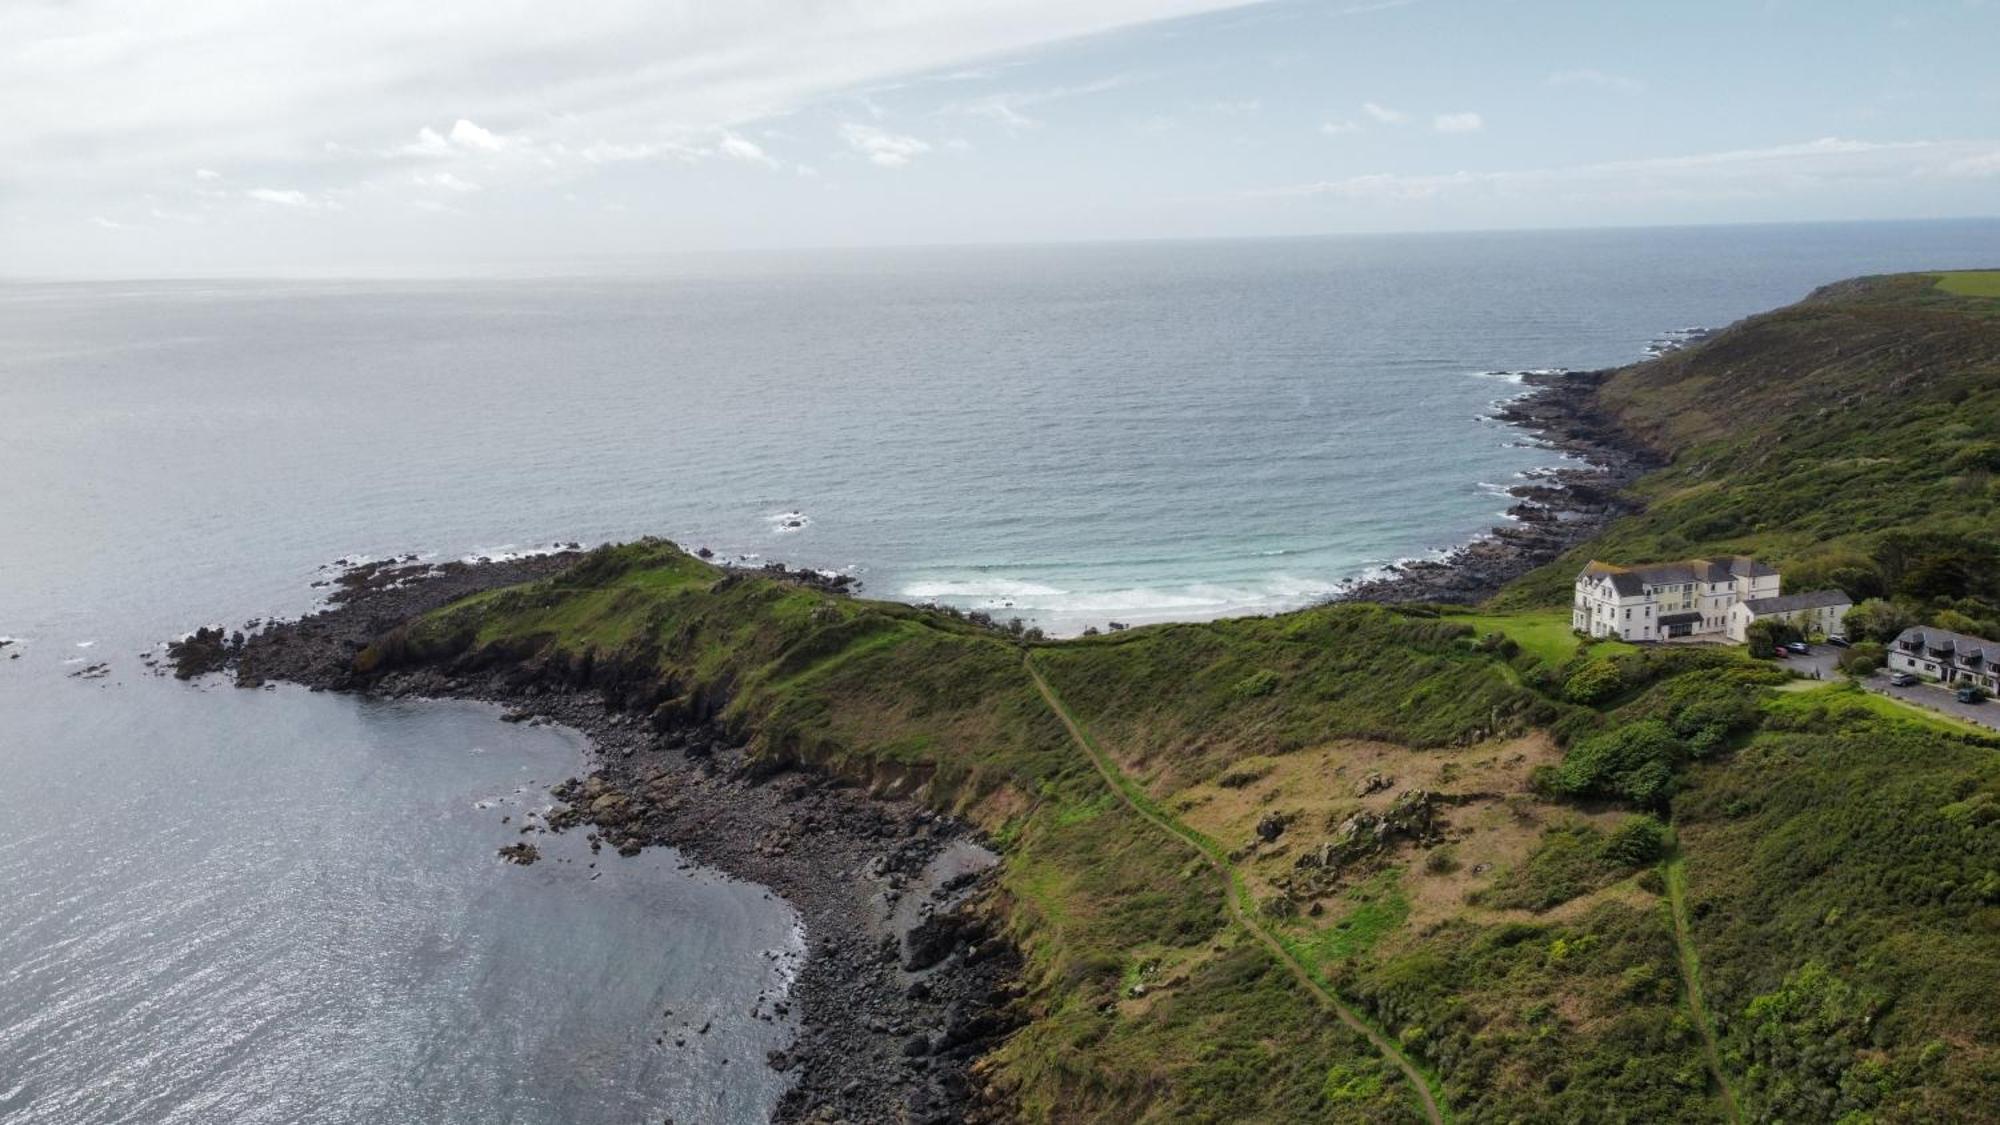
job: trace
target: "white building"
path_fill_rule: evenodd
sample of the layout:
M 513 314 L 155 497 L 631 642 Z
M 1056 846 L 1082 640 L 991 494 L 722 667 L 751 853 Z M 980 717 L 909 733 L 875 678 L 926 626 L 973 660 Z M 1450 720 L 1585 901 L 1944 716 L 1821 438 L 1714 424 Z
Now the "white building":
M 1819 590 L 1805 593 L 1747 600 L 1730 607 L 1727 617 L 1727 633 L 1731 640 L 1741 643 L 1746 641 L 1749 626 L 1760 620 L 1778 621 L 1792 626 L 1807 636 L 1841 633 L 1846 614 L 1852 607 L 1851 599 L 1841 590 Z
M 1975 684 L 1994 694 L 2000 694 L 2000 643 L 1930 627 L 1913 627 L 1902 632 L 1888 649 L 1887 662 L 1891 670 L 1904 671 L 1948 684 Z
M 1576 578 L 1572 628 L 1593 636 L 1615 636 L 1632 642 L 1711 634 L 1720 637 L 1730 635 L 1730 609 L 1739 603 L 1775 598 L 1780 594 L 1780 574 L 1774 569 L 1746 555 L 1715 559 L 1697 559 L 1629 567 L 1592 561 Z

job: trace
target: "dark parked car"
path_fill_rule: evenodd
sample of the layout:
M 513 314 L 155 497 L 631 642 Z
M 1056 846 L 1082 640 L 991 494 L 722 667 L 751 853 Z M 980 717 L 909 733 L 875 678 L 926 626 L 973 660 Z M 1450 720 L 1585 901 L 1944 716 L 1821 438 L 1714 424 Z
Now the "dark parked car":
M 1796 654 L 1807 654 L 1810 650 L 1808 645 L 1802 641 L 1787 642 L 1783 647 L 1790 652 Z
M 1974 704 L 1982 703 L 1986 697 L 1983 689 L 1976 685 L 1966 684 L 1956 688 L 1955 697 L 1959 703 Z
M 1907 672 L 1896 672 L 1890 676 L 1889 682 L 1893 686 L 1902 687 L 1913 686 L 1917 681 L 1915 676 Z
M 1835 647 L 1844 648 L 1850 647 L 1850 642 L 1847 637 L 1841 634 L 1831 634 L 1826 637 L 1826 643 Z

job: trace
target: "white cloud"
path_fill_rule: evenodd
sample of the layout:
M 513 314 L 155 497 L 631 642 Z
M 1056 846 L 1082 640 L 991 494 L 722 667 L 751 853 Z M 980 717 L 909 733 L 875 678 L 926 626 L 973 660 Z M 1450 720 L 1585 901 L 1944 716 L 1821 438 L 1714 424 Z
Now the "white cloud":
M 2000 146 L 1991 151 L 1969 155 L 1952 161 L 1941 170 L 1943 175 L 1950 177 L 1967 178 L 1983 178 L 2000 176 Z
M 1433 174 L 1374 173 L 1248 192 L 1252 198 L 1321 196 L 1387 202 L 1570 198 L 1601 200 L 1701 200 L 1772 198 L 1820 186 L 1862 183 L 1906 183 L 1916 178 L 1978 174 L 1985 167 L 2000 175 L 2000 142 L 1873 142 L 1830 137 L 1768 147 L 1537 169 Z
M 1035 90 L 1002 92 L 968 100 L 948 103 L 937 111 L 938 115 L 960 115 L 987 118 L 1009 130 L 1017 132 L 1042 126 L 1042 120 L 1024 111 L 1028 108 L 1117 89 L 1134 81 L 1133 76 L 1120 74 L 1077 84 Z M 874 115 L 879 119 L 881 114 L 878 110 Z
M 497 152 L 507 147 L 507 141 L 498 135 L 468 120 L 460 118 L 455 122 L 449 135 L 450 141 L 464 149 L 492 152 Z
M 434 173 L 418 173 L 412 176 L 412 182 L 420 187 L 437 189 L 462 194 L 481 191 L 481 185 L 462 179 L 447 170 Z
M 1360 128 L 1358 124 L 1351 120 L 1323 122 L 1318 128 L 1321 133 L 1328 136 L 1339 136 L 1356 132 Z
M 1548 85 L 1555 87 L 1581 87 L 1605 90 L 1626 94 L 1636 94 L 1645 91 L 1645 84 L 1640 80 L 1591 68 L 1558 71 L 1549 75 L 1546 81 Z
M 102 229 L 113 230 L 123 230 L 132 229 L 127 225 L 100 215 L 93 216 L 91 222 L 96 226 Z
M 305 208 L 313 205 L 311 198 L 304 192 L 293 189 L 280 189 L 258 188 L 248 190 L 244 194 L 251 199 L 276 205 L 299 208 Z
M 767 167 L 775 168 L 779 167 L 779 162 L 767 154 L 763 148 L 750 140 L 726 131 L 717 146 L 717 151 L 723 156 L 744 162 L 761 164 Z
M 1390 125 L 1400 125 L 1408 121 L 1408 114 L 1370 101 L 1363 104 L 1362 109 L 1365 114 L 1379 123 Z
M 853 150 L 865 156 L 874 164 L 885 167 L 900 167 L 908 165 L 914 157 L 932 150 L 928 143 L 915 137 L 892 133 L 877 127 L 850 122 L 840 125 L 840 135 Z
M 208 182 L 213 182 L 218 181 L 222 178 L 219 172 L 206 168 L 197 168 L 194 173 L 194 177 L 197 181 Z
M 1462 133 L 1478 131 L 1483 128 L 1483 117 L 1475 112 L 1457 112 L 1436 115 L 1433 120 L 1435 130 L 1442 133 Z

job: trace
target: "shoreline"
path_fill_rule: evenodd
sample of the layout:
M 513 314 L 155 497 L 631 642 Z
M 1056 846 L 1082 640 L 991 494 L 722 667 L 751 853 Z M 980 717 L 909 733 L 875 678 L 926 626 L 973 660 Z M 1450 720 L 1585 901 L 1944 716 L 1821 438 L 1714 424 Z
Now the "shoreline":
M 1520 381 L 1529 391 L 1502 404 L 1491 417 L 1525 433 L 1530 441 L 1573 458 L 1581 464 L 1542 470 L 1505 491 L 1516 501 L 1506 512 L 1511 521 L 1450 549 L 1438 558 L 1398 562 L 1378 577 L 1358 581 L 1327 601 L 1475 604 L 1497 593 L 1503 586 L 1599 534 L 1610 522 L 1637 509 L 1621 493 L 1642 475 L 1664 463 L 1659 456 L 1624 433 L 1617 423 L 1595 405 L 1594 392 L 1617 368 L 1582 372 L 1527 372 Z
M 1005 942 L 992 891 L 999 857 L 982 849 L 970 828 L 894 792 L 868 792 L 798 765 L 766 772 L 715 719 L 715 705 L 665 727 L 644 717 L 644 685 L 626 681 L 620 668 L 534 660 L 489 665 L 393 668 L 366 675 L 354 670 L 354 655 L 407 620 L 464 596 L 553 575 L 583 556 L 564 547 L 530 556 L 432 563 L 409 556 L 349 566 L 333 579 L 326 606 L 294 621 L 250 622 L 239 632 L 202 629 L 170 647 L 170 663 L 179 678 L 220 672 L 247 689 L 278 679 L 321 690 L 386 697 L 475 699 L 506 707 L 500 721 L 561 724 L 584 735 L 591 769 L 550 789 L 556 803 L 546 817 L 496 841 L 496 862 L 536 863 L 538 834 L 583 830 L 594 853 L 606 847 L 628 856 L 653 845 L 670 845 L 694 861 L 770 889 L 798 911 L 806 936 L 806 952 L 786 997 L 753 1001 L 757 1019 L 799 1017 L 795 1040 L 763 1061 L 795 1079 L 771 1114 L 776 1122 L 859 1120 L 978 1121 L 1002 1117 L 977 1076 L 976 1061 L 1021 1022 L 1020 953 Z M 1492 416 L 1581 464 L 1544 470 L 1509 488 L 1512 521 L 1433 560 L 1404 562 L 1327 600 L 1473 603 L 1586 539 L 1634 507 L 1618 494 L 1660 459 L 1627 437 L 1593 403 L 1605 371 L 1524 374 L 1525 393 L 1501 405 Z M 849 594 L 851 581 L 771 563 L 759 573 Z M 660 1036 L 686 1035 L 662 1023 Z
M 991 895 L 998 861 L 967 826 L 899 794 L 861 790 L 832 776 L 789 766 L 769 773 L 747 761 L 742 746 L 709 715 L 660 727 L 631 709 L 617 670 L 532 661 L 475 668 L 416 666 L 365 676 L 353 671 L 353 654 L 403 621 L 463 596 L 554 574 L 582 556 L 564 552 L 484 563 L 375 562 L 344 572 L 325 608 L 294 621 L 269 623 L 248 635 L 207 628 L 172 646 L 170 660 L 179 678 L 220 672 L 247 689 L 275 681 L 384 698 L 450 698 L 492 702 L 506 708 L 499 721 L 564 725 L 585 735 L 590 771 L 550 789 L 555 805 L 546 817 L 495 837 L 496 862 L 536 863 L 535 839 L 544 834 L 584 830 L 593 850 L 633 855 L 646 846 L 670 845 L 691 860 L 768 888 L 799 912 L 807 949 L 786 997 L 745 999 L 756 1019 L 797 1017 L 798 1035 L 761 1062 L 795 1079 L 772 1112 L 773 1122 L 898 1120 L 942 1123 L 992 1118 L 973 1064 L 1019 1022 L 1019 955 L 999 934 Z M 689 1033 L 665 1018 L 654 1032 L 670 1042 Z

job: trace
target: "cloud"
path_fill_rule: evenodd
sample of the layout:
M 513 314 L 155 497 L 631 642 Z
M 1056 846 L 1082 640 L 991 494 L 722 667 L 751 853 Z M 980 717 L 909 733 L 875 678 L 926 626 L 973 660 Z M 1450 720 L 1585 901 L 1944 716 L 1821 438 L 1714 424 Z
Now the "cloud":
M 1009 91 L 945 104 L 936 113 L 941 116 L 958 115 L 987 118 L 1010 131 L 1018 132 L 1039 127 L 1044 121 L 1024 111 L 1033 107 L 1117 89 L 1134 81 L 1134 76 L 1119 74 L 1082 83 L 1025 91 Z
M 717 151 L 723 156 L 740 161 L 759 164 L 772 168 L 779 168 L 779 162 L 767 154 L 762 147 L 747 139 L 726 131 L 717 146 Z
M 393 155 L 433 158 L 448 158 L 471 153 L 497 153 L 509 148 L 509 140 L 468 120 L 462 118 L 455 121 L 446 135 L 426 125 L 419 129 L 416 141 L 391 150 Z M 327 142 L 327 151 L 338 151 L 343 147 L 334 142 Z
M 1339 136 L 1356 132 L 1361 128 L 1357 123 L 1351 120 L 1323 122 L 1318 128 L 1321 133 L 1328 136 Z
M 454 124 L 448 137 L 451 142 L 465 149 L 492 152 L 500 151 L 507 146 L 507 142 L 500 136 L 468 120 L 460 118 Z
M 897 134 L 872 126 L 849 122 L 841 125 L 839 134 L 853 150 L 865 156 L 874 164 L 884 167 L 902 167 L 908 165 L 915 156 L 931 151 L 931 145 L 915 137 Z
M 1457 112 L 1436 115 L 1433 120 L 1435 130 L 1442 133 L 1464 133 L 1478 131 L 1483 128 L 1483 117 L 1475 112 Z
M 482 185 L 464 180 L 447 170 L 434 173 L 418 173 L 412 176 L 412 182 L 421 187 L 437 189 L 462 194 L 480 191 Z
M 1363 112 L 1378 123 L 1389 125 L 1400 125 L 1408 121 L 1408 114 L 1370 101 L 1364 103 L 1362 107 Z
M 326 194 L 316 195 L 295 189 L 254 188 L 242 192 L 244 197 L 257 202 L 287 209 L 305 211 L 339 211 L 345 209 L 340 202 Z
M 103 216 L 92 216 L 91 222 L 99 228 L 109 230 L 124 230 L 133 229 L 127 224 L 121 223 Z
M 220 173 L 207 168 L 197 168 L 194 173 L 194 177 L 197 181 L 208 182 L 213 182 L 218 181 L 222 178 Z
M 1638 94 L 1645 90 L 1645 84 L 1640 80 L 1591 68 L 1557 71 L 1549 75 L 1545 84 L 1554 87 L 1580 87 L 1606 90 L 1624 94 Z
M 1903 184 L 1914 179 L 2000 173 L 2000 142 L 1873 142 L 1831 137 L 1767 147 L 1536 169 L 1432 174 L 1373 173 L 1246 192 L 1252 198 L 1329 196 L 1343 199 L 1390 202 L 1565 198 L 1636 201 L 1772 198 L 1826 185 L 1851 185 L 1864 182 Z

